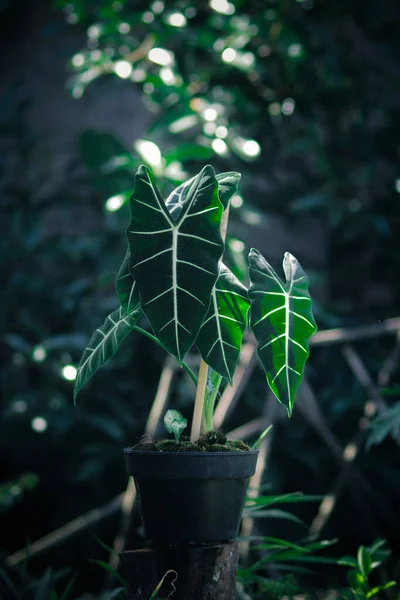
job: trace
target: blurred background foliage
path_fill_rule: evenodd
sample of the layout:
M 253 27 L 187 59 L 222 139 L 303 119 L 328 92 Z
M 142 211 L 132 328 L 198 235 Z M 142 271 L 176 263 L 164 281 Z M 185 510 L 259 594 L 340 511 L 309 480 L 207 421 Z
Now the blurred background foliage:
M 233 198 L 228 243 L 230 265 L 240 276 L 246 251 L 254 244 L 278 267 L 285 250 L 295 253 L 309 274 L 319 329 L 359 326 L 399 315 L 400 135 L 400 7 L 395 0 L 373 1 L 269 0 L 162 1 L 88 0 L 45 2 L 34 9 L 25 0 L 1 2 L 3 56 L 9 56 L 0 102 L 1 269 L 1 422 L 2 484 L 0 488 L 1 552 L 3 557 L 120 494 L 127 484 L 121 449 L 141 436 L 165 358 L 161 350 L 144 338 L 132 336 L 117 357 L 98 373 L 74 408 L 71 391 L 76 366 L 90 334 L 117 305 L 113 279 L 125 252 L 124 234 L 134 173 L 141 162 L 152 167 L 165 194 L 210 161 L 218 171 L 237 170 L 242 173 L 241 194 Z M 274 495 L 301 490 L 310 494 L 329 494 L 340 469 L 328 443 L 317 432 L 324 426 L 347 449 L 358 470 L 352 485 L 344 486 L 320 534 L 339 539 L 337 553 L 354 553 L 358 544 L 369 544 L 376 535 L 386 537 L 394 551 L 393 568 L 400 553 L 399 521 L 395 517 L 400 495 L 398 432 L 400 380 L 393 334 L 355 341 L 355 347 L 371 377 L 369 388 L 355 374 L 348 355 L 337 344 L 314 346 L 307 377 L 324 418 L 316 428 L 297 410 L 289 423 L 278 414 L 268 453 L 265 481 Z M 98 589 L 101 576 L 88 558 L 104 559 L 104 551 L 93 538 L 93 533 L 112 544 L 118 520 L 114 515 L 30 560 L 32 573 L 67 567 L 79 574 L 77 589 Z M 256 371 L 224 429 L 232 429 L 264 414 L 266 387 L 262 373 Z M 169 402 L 187 413 L 194 393 L 190 382 L 180 372 Z M 268 521 L 267 534 L 298 538 L 305 533 L 290 521 Z M 309 525 L 318 513 L 318 503 L 303 503 L 292 510 Z M 370 424 L 377 393 L 389 411 Z M 362 503 L 363 488 L 356 485 L 359 472 L 376 495 Z

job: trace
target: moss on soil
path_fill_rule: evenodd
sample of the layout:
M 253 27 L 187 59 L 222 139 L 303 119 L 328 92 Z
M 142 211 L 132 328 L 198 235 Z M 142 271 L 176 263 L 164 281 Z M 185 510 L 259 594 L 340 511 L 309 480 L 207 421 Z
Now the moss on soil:
M 176 452 L 201 452 L 202 450 L 200 446 L 195 443 L 184 441 L 166 440 L 162 440 L 156 444 L 157 450 L 161 451 Z
M 189 436 L 182 436 L 178 441 L 170 439 L 166 440 L 154 441 L 144 440 L 132 447 L 132 450 L 142 451 L 179 452 L 216 452 L 249 451 L 250 447 L 242 441 L 238 440 L 232 441 L 228 441 L 224 433 L 216 431 L 209 431 L 202 435 L 196 443 L 190 441 Z
M 216 444 L 219 445 L 225 445 L 227 441 L 226 435 L 221 432 L 212 430 L 205 433 L 199 438 L 197 443 L 202 447 L 207 448 Z

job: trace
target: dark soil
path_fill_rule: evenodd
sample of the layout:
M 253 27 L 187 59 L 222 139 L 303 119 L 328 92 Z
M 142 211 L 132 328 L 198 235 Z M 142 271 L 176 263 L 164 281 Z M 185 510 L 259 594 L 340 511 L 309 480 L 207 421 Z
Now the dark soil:
M 142 451 L 193 452 L 216 452 L 249 451 L 250 447 L 244 442 L 239 440 L 231 441 L 227 440 L 226 435 L 218 431 L 209 431 L 204 434 L 195 442 L 191 442 L 187 436 L 181 436 L 180 440 L 169 439 L 157 441 L 152 441 L 147 438 L 131 448 L 134 450 Z

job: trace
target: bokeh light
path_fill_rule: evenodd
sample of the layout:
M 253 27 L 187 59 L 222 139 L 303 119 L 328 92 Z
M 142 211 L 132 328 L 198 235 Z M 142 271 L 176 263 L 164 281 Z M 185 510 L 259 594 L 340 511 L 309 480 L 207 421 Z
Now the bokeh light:
M 242 146 L 243 151 L 247 156 L 251 157 L 255 157 L 259 155 L 261 151 L 261 148 L 259 144 L 254 140 L 246 140 L 243 144 L 243 148 Z
M 222 14 L 229 15 L 233 15 L 235 12 L 235 7 L 233 3 L 229 2 L 226 0 L 210 0 L 210 7 L 215 11 Z
M 37 347 L 36 345 L 32 352 L 32 357 L 35 362 L 40 362 L 44 361 L 47 355 L 47 353 L 44 347 L 39 345 Z
M 84 66 L 83 65 L 85 61 L 84 56 L 82 53 L 78 53 L 73 56 L 71 61 L 73 66 L 78 68 L 82 66 Z
M 77 369 L 75 366 L 71 365 L 66 365 L 62 368 L 61 373 L 63 378 L 69 381 L 73 381 L 76 379 L 77 373 Z
M 131 76 L 132 72 L 132 64 L 125 60 L 120 60 L 115 63 L 114 68 L 115 73 L 121 78 L 123 79 L 127 79 Z
M 118 210 L 123 206 L 125 199 L 123 195 L 122 194 L 118 194 L 109 198 L 106 202 L 105 206 L 106 210 L 110 212 L 114 212 Z
M 228 149 L 227 145 L 223 140 L 219 138 L 215 138 L 212 142 L 212 147 L 215 152 L 220 155 L 225 155 L 228 153 Z
M 46 419 L 42 417 L 38 416 L 34 418 L 33 418 L 31 422 L 31 426 L 33 430 L 39 433 L 42 433 L 46 431 L 48 427 L 48 423 Z
M 142 157 L 146 162 L 154 167 L 161 166 L 161 161 L 162 157 L 160 149 L 154 142 L 146 140 L 137 140 L 134 145 L 136 150 Z
M 221 57 L 224 62 L 229 63 L 234 61 L 237 55 L 237 53 L 235 49 L 229 47 L 224 50 Z
M 153 62 L 162 66 L 168 66 L 173 63 L 174 57 L 172 53 L 165 49 L 156 47 L 150 50 L 148 54 L 148 58 Z
M 175 27 L 182 27 L 186 25 L 187 23 L 187 18 L 182 13 L 176 12 L 175 13 L 171 13 L 166 19 L 167 23 Z

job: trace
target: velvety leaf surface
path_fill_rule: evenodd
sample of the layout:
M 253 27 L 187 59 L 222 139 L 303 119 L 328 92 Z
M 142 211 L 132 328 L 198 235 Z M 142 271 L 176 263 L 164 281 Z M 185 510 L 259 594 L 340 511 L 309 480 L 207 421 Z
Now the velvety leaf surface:
M 237 191 L 241 176 L 241 174 L 237 172 L 226 172 L 215 175 L 218 183 L 218 190 L 219 198 L 225 211 L 231 198 Z M 195 178 L 192 178 L 179 186 L 169 195 L 165 202 L 169 212 L 174 219 L 177 219 L 186 203 L 188 196 L 188 192 Z
M 209 306 L 211 293 L 218 275 L 218 262 L 224 249 L 219 229 L 223 207 L 218 196 L 218 184 L 211 166 L 207 166 L 193 179 L 185 192 L 186 202 L 177 219 L 173 219 L 156 187 L 151 171 L 142 165 L 135 176 L 135 188 L 131 200 L 131 220 L 127 233 L 130 249 L 130 269 L 139 289 L 142 309 L 149 321 L 156 336 L 168 351 L 181 361 L 194 342 Z
M 75 400 L 83 385 L 93 376 L 95 372 L 107 362 L 116 352 L 123 339 L 131 332 L 141 314 L 140 306 L 136 305 L 128 315 L 121 307 L 108 315 L 101 328 L 97 328 L 90 340 L 88 345 L 83 354 L 79 364 L 74 387 L 74 396 Z
M 289 253 L 285 253 L 283 264 L 286 282 L 282 281 L 271 266 L 257 250 L 251 249 L 249 256 L 249 270 L 251 285 L 249 291 L 249 296 L 251 301 L 250 324 L 258 343 L 258 354 L 265 371 L 271 389 L 279 401 L 287 408 L 289 415 L 291 414 L 296 393 L 301 381 L 305 364 L 309 354 L 308 339 L 317 330 L 312 311 L 312 301 L 308 291 L 308 278 L 295 257 Z
M 231 382 L 238 362 L 243 335 L 247 325 L 247 314 L 250 306 L 247 290 L 226 266 L 220 263 L 220 273 L 211 297 L 211 303 L 206 317 L 201 326 L 196 342 L 203 359 L 211 368 Z

